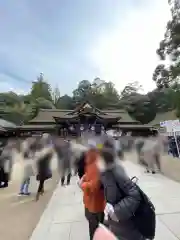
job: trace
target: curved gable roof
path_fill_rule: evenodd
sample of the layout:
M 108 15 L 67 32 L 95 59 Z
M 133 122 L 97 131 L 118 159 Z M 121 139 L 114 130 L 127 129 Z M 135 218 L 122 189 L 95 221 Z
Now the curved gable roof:
M 159 122 L 170 120 L 175 120 L 179 118 L 176 116 L 176 112 L 177 111 L 173 110 L 171 111 L 170 111 L 162 113 L 157 113 L 154 119 L 155 120 L 152 120 L 149 124 L 153 126 L 158 125 L 161 123 Z
M 3 119 L 0 119 L 0 127 L 5 128 L 16 128 L 16 125 L 13 123 Z

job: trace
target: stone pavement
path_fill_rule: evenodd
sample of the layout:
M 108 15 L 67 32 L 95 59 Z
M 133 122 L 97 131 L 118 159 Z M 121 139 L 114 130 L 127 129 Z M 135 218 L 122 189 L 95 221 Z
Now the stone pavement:
M 82 195 L 81 191 L 76 184 L 77 179 L 74 176 L 71 186 L 65 187 L 61 187 L 59 184 L 47 208 L 41 218 L 39 223 L 33 233 L 31 240 L 47 240 L 51 239 L 56 240 L 89 240 L 88 233 L 88 226 L 84 217 L 84 213 L 82 201 Z M 123 163 L 130 176 L 137 176 L 139 179 L 139 184 L 152 200 L 156 207 L 157 217 L 157 227 L 156 240 L 176 240 L 180 239 L 180 184 L 158 174 L 155 175 L 145 174 L 143 169 L 139 166 L 127 161 Z

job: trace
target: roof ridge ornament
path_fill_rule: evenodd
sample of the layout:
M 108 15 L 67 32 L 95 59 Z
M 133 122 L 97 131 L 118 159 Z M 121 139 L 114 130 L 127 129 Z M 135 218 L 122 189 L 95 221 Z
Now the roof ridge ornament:
M 83 107 L 83 109 L 87 108 L 91 109 L 92 107 L 89 103 L 85 103 Z

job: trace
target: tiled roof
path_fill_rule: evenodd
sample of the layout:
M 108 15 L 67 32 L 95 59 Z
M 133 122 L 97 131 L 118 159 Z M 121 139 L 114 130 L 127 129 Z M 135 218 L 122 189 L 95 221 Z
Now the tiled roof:
M 117 124 L 112 126 L 117 127 L 124 129 L 122 128 L 135 129 L 133 128 L 140 129 L 148 129 L 152 128 L 152 126 L 148 124 L 142 125 L 144 124 Z
M 70 112 L 66 110 L 54 109 L 40 109 L 38 114 L 35 118 L 28 122 L 33 123 L 44 123 L 42 122 L 52 123 L 54 122 L 55 123 L 54 117 L 58 117 L 60 118 L 64 116 L 68 113 Z
M 48 124 L 50 125 L 38 124 L 28 124 L 30 125 L 26 125 L 18 126 L 19 129 L 50 129 L 55 128 L 55 125 L 51 124 L 52 125 Z
M 6 132 L 6 130 L 4 128 L 0 127 L 0 132 Z
M 40 110 L 37 116 L 29 122 L 32 123 L 52 123 L 56 122 L 54 118 L 73 118 L 79 115 L 75 114 L 72 114 L 72 110 L 53 109 L 40 109 Z M 120 118 L 119 122 L 132 122 L 136 123 L 138 121 L 133 120 L 129 114 L 125 111 L 121 110 L 102 110 L 98 115 L 98 113 L 96 114 L 105 119 L 118 118 Z
M 161 123 L 159 122 L 170 120 L 174 120 L 178 119 L 176 115 L 176 114 L 175 110 L 171 110 L 173 111 L 169 111 L 164 113 L 157 113 L 155 119 L 149 123 L 149 124 L 153 126 L 158 125 Z
M 13 123 L 3 119 L 0 119 L 0 127 L 3 128 L 16 128 L 16 125 Z
M 122 109 L 116 109 L 118 110 L 114 109 L 110 109 L 105 110 L 102 110 L 102 112 L 107 113 L 107 114 L 112 116 L 115 117 L 119 117 L 120 115 L 121 119 L 118 121 L 119 123 L 130 122 L 137 123 L 139 121 L 134 120 L 128 113 L 128 112 Z

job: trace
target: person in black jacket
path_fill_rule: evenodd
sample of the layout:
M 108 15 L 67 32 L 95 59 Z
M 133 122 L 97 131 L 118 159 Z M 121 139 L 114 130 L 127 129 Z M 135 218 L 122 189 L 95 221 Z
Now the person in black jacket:
M 61 185 L 64 186 L 65 180 L 66 178 L 66 182 L 68 186 L 69 185 L 71 180 L 72 168 L 72 160 L 73 154 L 71 150 L 70 142 L 69 141 L 65 141 L 57 138 L 54 142 L 54 148 L 57 154 L 58 162 L 58 168 L 61 178 Z
M 84 152 L 83 151 L 77 159 L 76 157 L 75 163 L 75 167 L 77 171 L 77 173 L 79 177 L 79 179 L 81 179 L 85 173 L 85 159 L 86 153 Z
M 41 194 L 42 196 L 44 192 L 44 182 L 49 179 L 52 178 L 52 172 L 50 166 L 51 161 L 54 151 L 53 146 L 46 144 L 42 139 L 42 146 L 38 146 L 39 150 L 36 152 L 35 156 L 35 160 L 37 164 L 37 176 L 36 178 L 39 183 L 38 189 L 36 195 L 36 201 L 38 201 Z
M 106 218 L 108 221 L 108 225 L 111 231 L 115 234 L 118 239 L 129 240 L 145 240 L 144 238 L 134 225 L 134 223 L 131 219 L 134 213 L 140 204 L 141 198 L 140 194 L 134 183 L 130 180 L 126 173 L 124 169 L 120 164 L 116 162 L 116 157 L 112 149 L 102 149 L 100 152 L 100 156 L 97 162 L 97 166 L 101 174 L 101 180 L 104 187 L 104 192 L 106 201 L 105 214 Z M 126 196 L 123 196 L 122 192 L 126 192 Z
M 10 140 L 6 143 L 8 144 L 3 148 L 0 158 L 0 188 L 4 188 L 8 187 L 8 184 L 9 182 L 12 169 L 13 161 L 13 154 L 14 142 Z

